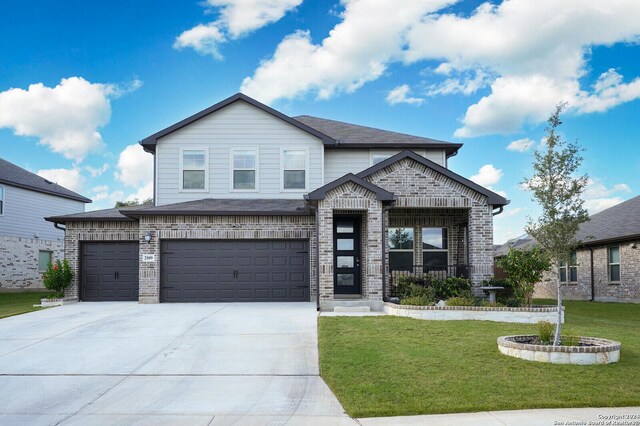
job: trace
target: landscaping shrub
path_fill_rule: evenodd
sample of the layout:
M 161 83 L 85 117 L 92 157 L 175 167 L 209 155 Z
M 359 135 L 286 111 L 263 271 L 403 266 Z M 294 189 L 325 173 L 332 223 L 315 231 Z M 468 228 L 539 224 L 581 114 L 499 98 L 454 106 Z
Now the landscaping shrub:
M 64 298 L 64 291 L 70 284 L 73 278 L 73 273 L 66 259 L 62 262 L 58 259 L 55 264 L 49 263 L 47 269 L 43 275 L 43 283 L 46 288 L 55 292 L 55 297 L 60 298 Z
M 476 301 L 472 298 L 463 297 L 457 296 L 459 297 L 453 297 L 446 300 L 446 305 L 449 306 L 474 306 Z
M 473 300 L 474 296 L 471 287 L 471 282 L 467 279 L 452 277 L 443 280 L 433 277 L 425 277 L 425 284 L 417 283 L 415 277 L 411 276 L 399 277 L 396 289 L 396 295 L 401 301 L 408 298 L 415 297 L 424 297 L 433 302 L 440 300 L 447 300 L 454 297 L 459 297 Z M 400 304 L 409 304 L 404 302 Z
M 425 295 L 420 295 L 422 296 L 413 296 L 407 297 L 401 300 L 400 303 L 402 305 L 426 306 L 432 305 L 434 303 L 434 299 L 429 297 Z
M 435 291 L 435 295 L 438 300 L 446 300 L 454 297 L 463 296 L 470 292 L 472 287 L 471 282 L 467 279 L 454 277 L 450 277 L 443 280 L 435 278 L 431 279 L 431 285 Z
M 480 299 L 478 306 L 485 307 L 504 307 L 505 305 L 499 302 L 492 303 L 485 299 Z
M 542 344 L 550 344 L 553 342 L 556 325 L 548 321 L 539 321 L 537 324 L 538 329 L 538 333 L 539 339 Z

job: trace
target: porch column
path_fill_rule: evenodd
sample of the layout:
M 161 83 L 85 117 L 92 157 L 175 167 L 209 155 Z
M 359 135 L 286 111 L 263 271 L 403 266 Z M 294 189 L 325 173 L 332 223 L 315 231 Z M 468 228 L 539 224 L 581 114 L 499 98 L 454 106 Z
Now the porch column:
M 369 300 L 382 301 L 383 294 L 382 287 L 383 283 L 382 276 L 382 249 L 384 240 L 383 236 L 382 221 L 382 202 L 371 200 L 366 214 L 367 222 L 367 240 L 365 244 L 366 250 L 366 280 L 364 280 L 366 287 L 363 292 L 363 296 Z
M 493 222 L 492 209 L 490 205 L 485 205 L 474 202 L 470 211 L 468 224 L 469 242 L 469 261 L 471 270 L 470 277 L 474 286 L 479 286 L 482 281 L 490 279 L 493 275 Z
M 321 301 L 333 300 L 334 294 L 333 259 L 333 212 L 332 203 L 327 200 L 320 200 L 318 203 L 318 219 L 319 223 L 318 228 L 319 236 L 318 240 L 319 248 L 319 257 L 317 261 L 319 262 L 319 296 Z

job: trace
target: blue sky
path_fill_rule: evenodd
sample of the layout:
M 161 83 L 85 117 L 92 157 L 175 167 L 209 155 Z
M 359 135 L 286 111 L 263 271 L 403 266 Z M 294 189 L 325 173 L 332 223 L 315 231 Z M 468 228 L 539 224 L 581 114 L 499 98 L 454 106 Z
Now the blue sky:
M 150 193 L 151 157 L 136 146 L 138 140 L 241 90 L 289 115 L 309 114 L 465 144 L 460 153 L 449 161 L 451 169 L 511 198 L 511 205 L 495 221 L 495 242 L 521 234 L 528 215 L 536 215 L 536 207 L 518 184 L 531 173 L 531 155 L 544 133 L 544 121 L 558 101 L 570 102 L 561 130 L 566 139 L 578 140 L 585 149 L 583 170 L 592 178 L 585 198 L 592 213 L 640 193 L 640 45 L 640 5 L 637 1 L 555 0 L 492 2 L 441 0 L 404 0 L 401 8 L 394 0 L 346 0 L 339 2 L 302 0 L 110 1 L 2 1 L 0 10 L 0 156 L 94 199 L 90 209 L 111 207 L 115 200 L 146 196 Z

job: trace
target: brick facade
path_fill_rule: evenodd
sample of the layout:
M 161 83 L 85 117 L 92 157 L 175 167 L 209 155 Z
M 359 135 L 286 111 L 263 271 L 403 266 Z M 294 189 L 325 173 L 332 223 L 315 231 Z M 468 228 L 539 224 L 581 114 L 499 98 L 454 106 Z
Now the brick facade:
M 49 240 L 18 237 L 0 236 L 0 288 L 19 289 L 43 289 L 42 274 L 39 269 L 39 251 L 47 251 L 52 253 L 51 257 L 52 261 L 63 258 L 63 252 L 64 244 L 62 240 Z
M 637 248 L 633 248 L 634 240 L 617 244 L 593 246 L 594 297 L 595 301 L 629 301 L 640 302 L 640 244 L 637 244 Z M 570 300 L 591 300 L 591 254 L 588 248 L 576 250 L 577 266 L 577 282 L 563 283 L 562 288 L 563 298 Z M 536 284 L 535 288 L 534 297 L 545 298 L 557 298 L 557 268 L 546 273 L 542 282 Z M 620 248 L 620 282 L 613 282 L 609 281 L 608 258 L 608 248 L 614 245 Z

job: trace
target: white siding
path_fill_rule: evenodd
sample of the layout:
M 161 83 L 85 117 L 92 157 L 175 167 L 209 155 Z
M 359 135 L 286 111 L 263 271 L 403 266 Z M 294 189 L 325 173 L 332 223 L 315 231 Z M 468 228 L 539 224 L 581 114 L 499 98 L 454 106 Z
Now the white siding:
M 324 178 L 325 184 L 333 181 L 343 176 L 348 173 L 352 173 L 356 174 L 372 165 L 371 160 L 372 153 L 380 154 L 395 155 L 403 150 L 369 149 L 327 149 L 325 152 L 325 176 Z M 432 149 L 426 150 L 413 150 L 418 154 L 446 168 L 446 156 L 444 150 Z
M 157 170 L 156 187 L 156 205 L 162 205 L 205 198 L 281 198 L 300 199 L 306 193 L 315 189 L 323 184 L 323 146 L 321 140 L 243 101 L 238 101 L 158 140 L 156 151 Z M 179 151 L 181 147 L 186 148 L 209 148 L 209 183 L 207 192 L 182 192 L 179 187 L 179 172 L 180 164 Z M 231 148 L 259 148 L 259 161 L 258 180 L 259 192 L 234 192 L 230 191 L 231 161 Z M 308 191 L 281 191 L 281 149 L 283 148 L 308 149 Z
M 64 235 L 62 231 L 55 228 L 53 223 L 45 221 L 44 217 L 63 215 L 84 212 L 85 203 L 69 199 L 2 184 L 4 188 L 4 214 L 0 216 L 0 236 L 36 238 L 52 240 L 63 239 Z

